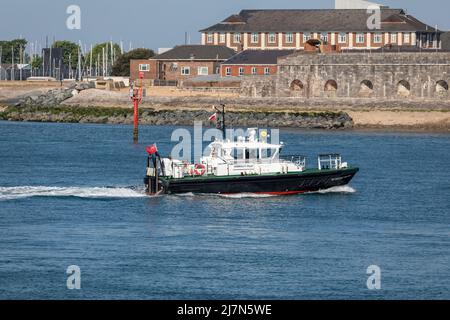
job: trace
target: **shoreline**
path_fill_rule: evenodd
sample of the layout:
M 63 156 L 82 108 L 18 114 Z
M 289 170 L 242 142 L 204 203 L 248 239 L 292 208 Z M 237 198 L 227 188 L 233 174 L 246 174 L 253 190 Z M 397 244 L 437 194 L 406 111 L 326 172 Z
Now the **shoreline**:
M 450 100 L 404 100 L 340 99 L 247 98 L 219 93 L 188 92 L 184 89 L 152 87 L 148 89 L 149 95 L 143 99 L 140 108 L 141 125 L 192 125 L 194 121 L 202 121 L 207 124 L 207 120 L 212 113 L 212 106 L 223 102 L 227 107 L 228 123 L 233 126 L 257 126 L 299 129 L 316 129 L 385 132 L 450 133 Z M 94 89 L 88 85 L 74 84 L 72 88 L 54 87 L 50 91 L 48 85 L 39 86 L 35 84 L 15 86 L 11 84 L 4 85 L 0 82 L 0 119 L 12 121 L 46 122 L 132 124 L 132 107 L 127 90 L 109 91 Z
M 260 125 L 265 127 L 289 130 L 310 131 L 325 131 L 332 132 L 336 131 L 343 132 L 353 132 L 384 133 L 390 133 L 433 134 L 450 134 L 450 128 L 433 125 L 368 125 L 355 124 L 351 127 L 330 129 L 326 128 L 298 127 L 293 126 L 273 125 Z M 35 119 L 31 118 L 23 119 L 6 119 L 2 117 L 2 106 L 0 106 L 0 122 L 18 122 L 41 123 L 60 123 L 75 124 L 110 125 L 132 125 L 132 119 L 131 117 L 125 121 L 112 121 L 114 122 L 99 120 L 95 121 L 67 121 L 57 120 L 53 121 L 46 119 Z M 140 126 L 177 126 L 184 127 L 193 125 L 193 121 L 189 122 L 182 122 L 178 121 L 167 123 L 162 122 L 158 123 L 150 123 L 141 121 Z M 197 121 L 202 121 L 204 127 L 214 127 L 214 125 L 208 123 L 207 119 L 200 119 Z M 242 125 L 237 124 L 236 127 L 242 127 Z M 420 111 L 415 111 L 420 114 Z

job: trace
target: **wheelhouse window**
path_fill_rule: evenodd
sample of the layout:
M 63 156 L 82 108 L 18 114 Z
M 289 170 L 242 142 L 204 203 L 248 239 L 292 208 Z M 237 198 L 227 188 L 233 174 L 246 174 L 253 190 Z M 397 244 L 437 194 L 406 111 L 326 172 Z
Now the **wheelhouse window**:
M 288 32 L 290 33 L 286 33 L 286 43 L 293 43 L 294 41 L 294 36 L 292 32 Z
M 345 33 L 340 33 L 338 38 L 338 42 L 341 43 L 346 43 L 347 41 L 347 34 Z
M 181 70 L 181 74 L 184 75 L 190 75 L 190 67 L 182 67 Z
M 269 33 L 268 38 L 268 43 L 272 43 L 270 44 L 276 43 L 276 34 L 274 33 Z
M 361 44 L 363 44 L 365 41 L 365 37 L 364 33 L 358 33 L 356 37 L 356 43 Z
M 149 72 L 150 70 L 150 65 L 148 64 L 139 64 L 139 71 L 142 72 Z
M 258 43 L 259 39 L 259 34 L 257 33 L 252 33 L 251 38 L 251 42 L 254 43 Z
M 382 43 L 382 39 L 383 37 L 381 33 L 375 33 L 374 36 L 374 43 L 378 43 L 376 44 Z
M 204 66 L 200 67 L 198 67 L 198 75 L 208 75 L 209 68 Z

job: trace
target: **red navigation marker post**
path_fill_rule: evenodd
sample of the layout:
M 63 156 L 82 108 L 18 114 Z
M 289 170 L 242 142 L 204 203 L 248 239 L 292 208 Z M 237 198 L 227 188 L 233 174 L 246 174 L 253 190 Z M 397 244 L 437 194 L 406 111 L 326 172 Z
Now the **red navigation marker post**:
M 141 81 L 140 86 L 139 88 L 134 88 L 134 84 L 130 89 L 130 97 L 133 102 L 134 114 L 134 118 L 133 125 L 134 123 L 133 135 L 133 139 L 134 143 L 138 143 L 139 129 L 138 130 L 139 122 L 139 104 L 142 100 L 143 92 L 143 83 L 144 73 L 140 71 L 139 76 L 139 77 Z

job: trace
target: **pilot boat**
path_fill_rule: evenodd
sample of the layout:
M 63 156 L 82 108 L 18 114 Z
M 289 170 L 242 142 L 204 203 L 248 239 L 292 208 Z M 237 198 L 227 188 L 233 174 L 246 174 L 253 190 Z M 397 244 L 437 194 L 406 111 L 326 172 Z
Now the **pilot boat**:
M 144 180 L 145 187 L 148 194 L 183 194 L 187 193 L 200 194 L 222 194 L 226 195 L 243 193 L 273 195 L 292 195 L 328 189 L 333 187 L 347 185 L 359 170 L 342 161 L 340 154 L 320 154 L 317 159 L 317 168 L 307 168 L 307 160 L 305 156 L 282 156 L 283 143 L 277 144 L 270 144 L 260 137 L 267 136 L 267 132 L 262 132 L 255 128 L 249 128 L 245 137 L 239 137 L 234 141 L 223 139 L 212 142 L 208 147 L 210 152 L 207 156 L 201 157 L 198 163 L 191 163 L 170 158 L 161 158 L 155 145 L 146 148 L 148 153 L 147 170 Z

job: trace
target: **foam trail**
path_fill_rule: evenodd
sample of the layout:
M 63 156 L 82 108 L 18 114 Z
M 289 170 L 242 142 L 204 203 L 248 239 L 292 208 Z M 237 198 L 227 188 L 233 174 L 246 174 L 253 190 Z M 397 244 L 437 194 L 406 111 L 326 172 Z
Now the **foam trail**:
M 38 186 L 19 186 L 17 187 L 0 187 L 0 200 L 11 200 L 28 198 L 33 197 L 63 197 L 96 198 L 138 198 L 146 196 L 144 192 L 132 188 L 120 187 L 60 187 Z
M 321 194 L 334 193 L 355 193 L 356 191 L 355 189 L 347 185 L 345 186 L 340 186 L 334 187 L 327 189 L 323 190 L 319 190 L 317 193 Z
M 226 198 L 236 199 L 247 198 L 266 198 L 275 197 L 276 195 L 265 194 L 247 193 L 239 193 L 237 194 L 219 195 L 220 196 Z

